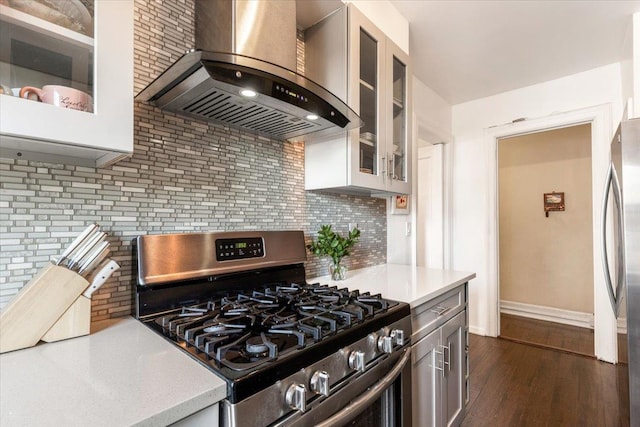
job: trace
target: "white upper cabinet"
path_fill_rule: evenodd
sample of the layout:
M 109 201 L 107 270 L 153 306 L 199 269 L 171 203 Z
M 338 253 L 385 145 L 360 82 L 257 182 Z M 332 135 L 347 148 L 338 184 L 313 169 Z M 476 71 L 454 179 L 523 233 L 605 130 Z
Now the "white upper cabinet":
M 0 156 L 97 167 L 108 165 L 133 153 L 133 0 L 70 0 L 66 2 L 50 3 L 16 1 L 0 2 Z
M 305 33 L 305 76 L 325 87 L 343 100 L 359 114 L 364 123 L 363 127 L 330 138 L 305 143 L 305 189 L 310 190 L 327 190 L 348 193 L 384 196 L 391 194 L 406 194 L 411 192 L 410 173 L 410 141 L 411 131 L 410 68 L 408 56 L 387 37 L 353 5 L 348 5 L 308 29 Z

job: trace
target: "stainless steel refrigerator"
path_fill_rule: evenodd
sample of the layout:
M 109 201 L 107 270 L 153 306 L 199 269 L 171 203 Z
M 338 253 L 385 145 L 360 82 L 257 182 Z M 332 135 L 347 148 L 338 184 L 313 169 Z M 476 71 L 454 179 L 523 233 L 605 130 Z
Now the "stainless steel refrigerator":
M 603 203 L 603 263 L 607 285 L 607 289 L 616 318 L 626 319 L 629 378 L 630 418 L 630 426 L 640 426 L 640 118 L 622 121 L 611 144 L 611 158 Z M 607 211 L 612 214 L 614 244 L 609 255 L 606 248 L 607 236 Z

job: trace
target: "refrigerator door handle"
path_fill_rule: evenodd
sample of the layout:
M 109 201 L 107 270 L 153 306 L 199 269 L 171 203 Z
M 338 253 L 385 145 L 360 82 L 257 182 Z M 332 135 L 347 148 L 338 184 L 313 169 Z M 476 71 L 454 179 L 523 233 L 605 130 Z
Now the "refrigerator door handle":
M 605 180 L 605 184 L 602 207 L 601 238 L 602 236 L 602 260 L 606 285 L 607 290 L 612 308 L 617 318 L 617 311 L 616 309 L 618 305 L 614 294 L 611 273 L 609 268 L 607 248 L 607 217 L 609 194 L 611 189 L 613 177 L 613 163 L 610 162 Z
M 616 250 L 616 265 L 617 269 L 616 284 L 616 304 L 615 311 L 616 319 L 619 315 L 620 309 L 624 295 L 623 289 L 625 282 L 625 272 L 626 268 L 625 263 L 625 238 L 623 214 L 624 214 L 622 200 L 622 195 L 619 178 L 618 178 L 615 167 L 612 166 L 612 183 L 614 199 L 614 204 L 618 213 L 617 217 L 617 238 L 615 250 Z

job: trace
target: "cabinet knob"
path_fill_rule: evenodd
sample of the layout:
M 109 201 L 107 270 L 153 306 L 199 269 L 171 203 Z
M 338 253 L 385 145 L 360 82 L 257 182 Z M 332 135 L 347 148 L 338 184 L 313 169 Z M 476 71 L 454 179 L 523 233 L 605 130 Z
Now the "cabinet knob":
M 357 371 L 363 372 L 365 371 L 364 352 L 357 350 L 359 351 L 354 351 L 350 353 L 349 357 L 348 362 L 350 368 Z
M 326 396 L 329 396 L 329 374 L 325 371 L 316 371 L 312 376 L 310 382 L 310 388 L 314 393 Z
M 305 412 L 306 408 L 306 387 L 302 384 L 292 384 L 286 391 L 285 399 L 285 403 L 291 408 L 297 410 L 301 412 Z

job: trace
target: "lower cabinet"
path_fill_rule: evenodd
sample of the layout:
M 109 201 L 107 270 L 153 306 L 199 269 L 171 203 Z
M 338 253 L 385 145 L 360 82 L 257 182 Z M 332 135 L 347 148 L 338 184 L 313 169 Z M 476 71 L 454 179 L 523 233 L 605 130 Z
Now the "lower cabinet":
M 217 403 L 197 412 L 170 425 L 173 427 L 219 427 L 219 404 Z
M 412 418 L 413 426 L 435 426 L 442 425 L 441 421 L 441 407 L 439 395 L 441 394 L 441 388 L 440 371 L 442 362 L 439 356 L 439 352 L 441 339 L 441 330 L 437 329 L 412 347 Z
M 462 420 L 467 401 L 468 371 L 468 353 L 467 314 L 465 305 L 463 310 L 439 326 L 415 343 L 412 348 L 412 388 L 413 426 L 419 427 L 434 426 L 459 426 Z

